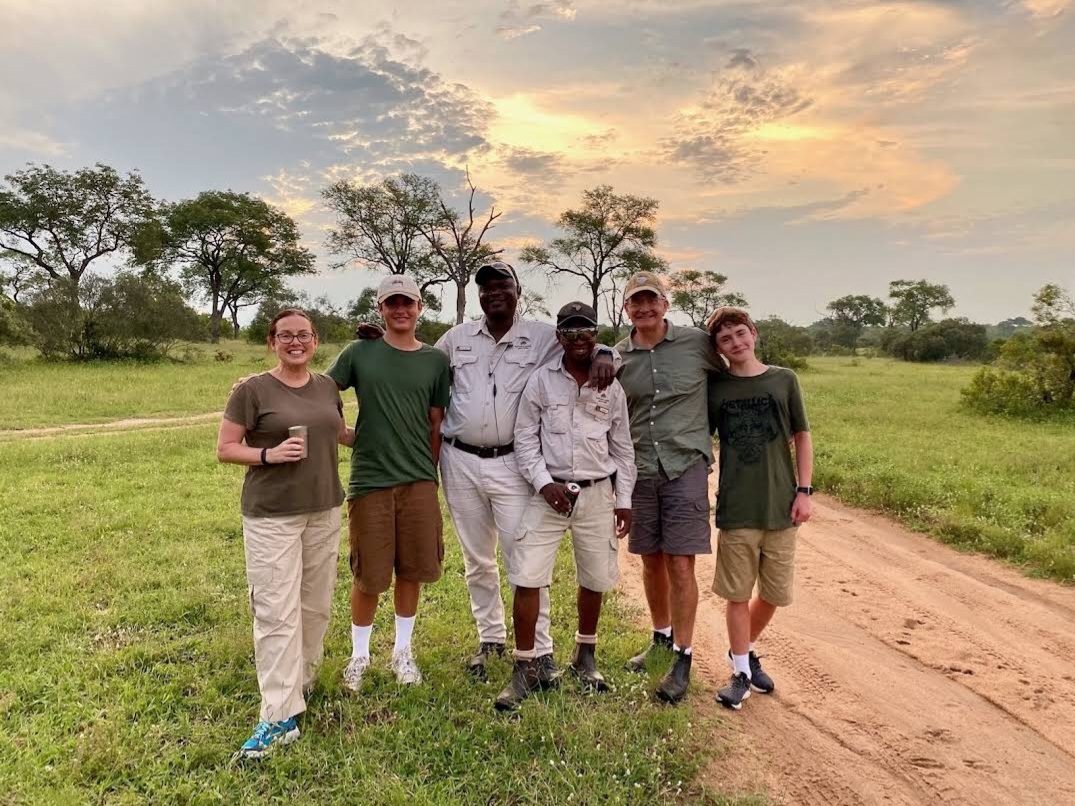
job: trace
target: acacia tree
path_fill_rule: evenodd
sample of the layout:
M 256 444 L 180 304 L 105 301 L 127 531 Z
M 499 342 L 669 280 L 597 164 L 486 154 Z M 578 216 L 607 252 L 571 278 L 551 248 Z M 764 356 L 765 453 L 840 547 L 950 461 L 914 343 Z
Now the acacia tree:
M 703 327 L 710 314 L 720 306 L 746 306 L 746 299 L 741 294 L 725 290 L 728 277 L 715 271 L 701 271 L 693 269 L 682 269 L 669 276 L 669 286 L 671 293 L 671 307 L 686 314 L 695 327 Z
M 940 309 L 944 314 L 956 304 L 947 285 L 930 283 L 925 280 L 914 281 L 906 280 L 891 281 L 889 295 L 894 301 L 891 311 L 891 320 L 893 324 L 907 325 L 912 332 L 916 331 L 920 326 L 931 321 L 930 314 L 935 309 Z
M 886 324 L 888 309 L 882 300 L 868 295 L 847 295 L 829 302 L 826 309 L 831 313 L 831 338 L 836 343 L 849 348 L 855 348 L 865 326 L 882 326 Z
M 143 239 L 135 260 L 145 265 L 179 265 L 180 277 L 188 293 L 210 303 L 210 337 L 214 343 L 219 341 L 222 320 L 226 312 L 260 300 L 264 295 L 278 292 L 284 277 L 313 273 L 314 259 L 312 253 L 300 244 L 298 227 L 286 213 L 249 194 L 229 191 L 205 191 L 193 199 L 166 206 L 162 224 L 154 238 Z
M 467 168 L 466 175 L 469 191 L 465 216 L 445 203 L 438 188 L 436 194 L 437 211 L 428 216 L 423 223 L 422 230 L 433 253 L 440 261 L 440 268 L 445 278 L 456 284 L 456 324 L 462 323 L 465 315 L 466 289 L 473 275 L 482 264 L 503 252 L 482 242 L 493 223 L 501 214 L 491 205 L 486 215 L 476 219 L 474 201 L 476 190 Z
M 653 198 L 616 194 L 610 185 L 603 185 L 584 191 L 581 208 L 563 211 L 556 223 L 565 234 L 544 245 L 529 245 L 521 250 L 520 257 L 524 262 L 549 270 L 551 274 L 565 274 L 577 277 L 591 290 L 592 305 L 596 311 L 603 290 L 617 271 L 634 266 L 641 266 L 655 259 L 650 250 L 656 245 L 655 219 L 659 203 Z
M 434 253 L 425 234 L 442 213 L 439 189 L 433 180 L 414 174 L 403 174 L 397 178 L 387 178 L 378 183 L 367 185 L 341 180 L 322 191 L 322 197 L 336 216 L 336 225 L 327 232 L 326 249 L 344 258 L 333 266 L 341 269 L 353 261 L 370 269 L 386 271 L 390 274 L 411 274 L 423 292 L 431 286 L 446 282 L 448 278 L 437 273 Z
M 142 231 L 154 219 L 155 205 L 139 174 L 135 171 L 122 176 L 112 167 L 99 163 L 73 172 L 58 170 L 48 165 L 34 165 L 4 177 L 4 184 L 0 186 L 0 257 L 15 261 L 17 278 L 24 278 L 26 266 L 32 266 L 50 283 L 66 278 L 76 286 L 94 261 L 129 249 Z

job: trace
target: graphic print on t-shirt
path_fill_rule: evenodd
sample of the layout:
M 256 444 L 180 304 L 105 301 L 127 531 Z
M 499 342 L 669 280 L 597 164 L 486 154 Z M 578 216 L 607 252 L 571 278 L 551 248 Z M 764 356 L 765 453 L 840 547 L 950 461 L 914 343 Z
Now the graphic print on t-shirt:
M 754 397 L 723 400 L 720 405 L 718 426 L 721 442 L 735 449 L 739 461 L 744 464 L 755 464 L 760 461 L 764 453 L 766 445 L 779 436 L 779 408 L 772 395 Z

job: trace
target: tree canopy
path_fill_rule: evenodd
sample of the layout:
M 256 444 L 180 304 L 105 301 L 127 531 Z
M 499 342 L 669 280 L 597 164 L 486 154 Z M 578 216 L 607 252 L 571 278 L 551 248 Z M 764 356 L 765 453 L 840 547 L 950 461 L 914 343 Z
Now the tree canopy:
M 727 276 L 714 271 L 703 271 L 692 269 L 681 269 L 669 276 L 669 285 L 671 293 L 671 307 L 685 314 L 695 327 L 703 327 L 709 315 L 718 308 L 724 306 L 746 307 L 747 303 L 745 297 L 739 293 L 727 291 L 725 287 L 728 280 Z
M 896 280 L 889 283 L 889 296 L 894 301 L 891 311 L 892 324 L 907 326 L 913 333 L 922 325 L 931 321 L 931 312 L 935 309 L 940 309 L 944 314 L 956 304 L 947 285 L 930 283 L 925 280 L 912 281 L 908 280 Z
M 255 303 L 268 294 L 280 292 L 284 278 L 313 272 L 314 260 L 312 253 L 300 244 L 298 227 L 286 213 L 249 194 L 229 191 L 205 191 L 195 198 L 166 206 L 162 224 L 155 238 L 144 240 L 139 247 L 138 260 L 144 264 L 178 264 L 181 279 L 190 295 L 206 300 L 210 305 L 210 336 L 213 342 L 219 341 L 222 319 L 225 312 L 246 303 Z
M 552 274 L 565 274 L 577 277 L 590 289 L 594 310 L 598 309 L 600 296 L 607 292 L 606 285 L 617 272 L 653 270 L 664 265 L 651 251 L 656 244 L 655 222 L 659 204 L 656 199 L 615 193 L 610 185 L 603 185 L 584 191 L 581 208 L 565 210 L 556 221 L 564 234 L 544 245 L 528 245 L 521 250 L 520 257 L 524 262 L 546 269 Z
M 128 249 L 154 217 L 155 204 L 137 171 L 122 175 L 110 166 L 99 164 L 74 171 L 62 171 L 47 165 L 33 165 L 5 177 L 0 189 L 0 257 L 11 259 L 24 271 L 29 264 L 47 277 L 49 282 L 67 278 L 77 285 L 93 261 Z

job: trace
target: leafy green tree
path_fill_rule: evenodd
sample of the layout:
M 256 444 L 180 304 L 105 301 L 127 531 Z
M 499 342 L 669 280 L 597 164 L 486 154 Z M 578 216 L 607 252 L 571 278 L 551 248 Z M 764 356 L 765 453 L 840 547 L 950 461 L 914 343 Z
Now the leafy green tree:
M 597 310 L 606 285 L 615 274 L 625 269 L 639 271 L 661 266 L 661 260 L 650 252 L 656 244 L 655 220 L 659 203 L 653 198 L 616 194 L 608 184 L 584 191 L 581 207 L 563 212 L 556 223 L 564 234 L 545 245 L 528 245 L 521 250 L 520 257 L 522 261 L 547 270 L 553 275 L 564 274 L 577 277 L 591 290 L 593 308 Z
M 343 258 L 334 267 L 342 268 L 353 262 L 370 269 L 385 271 L 391 274 L 411 274 L 422 290 L 446 282 L 449 278 L 438 271 L 437 257 L 427 237 L 444 214 L 439 188 L 433 180 L 416 174 L 403 174 L 374 184 L 362 185 L 342 180 L 321 191 L 323 198 L 336 217 L 335 226 L 329 229 L 325 245 L 329 251 Z M 445 251 L 450 257 L 448 244 L 444 244 Z M 473 245 L 469 239 L 465 245 Z
M 725 275 L 712 271 L 701 271 L 693 269 L 681 269 L 669 276 L 669 286 L 671 293 L 671 307 L 686 314 L 695 327 L 703 327 L 710 314 L 718 308 L 724 306 L 746 307 L 747 303 L 745 297 L 738 293 L 727 291 L 725 287 L 728 279 Z
M 181 279 L 188 293 L 210 303 L 211 341 L 219 341 L 223 316 L 231 310 L 235 318 L 239 307 L 281 291 L 283 278 L 314 272 L 313 254 L 301 245 L 298 227 L 286 213 L 249 194 L 229 191 L 205 191 L 195 198 L 166 206 L 162 225 L 153 238 L 146 238 L 140 243 L 136 258 L 143 265 L 178 265 Z
M 889 297 L 894 301 L 890 312 L 892 324 L 906 325 L 913 333 L 922 325 L 931 321 L 931 312 L 935 309 L 940 309 L 943 314 L 956 305 L 947 285 L 930 283 L 925 280 L 914 281 L 906 280 L 897 280 L 890 283 Z
M 891 335 L 884 344 L 887 352 L 896 357 L 907 361 L 930 362 L 950 360 L 982 360 L 988 351 L 989 343 L 985 326 L 972 323 L 963 317 L 924 325 L 915 331 L 891 331 Z
M 826 307 L 830 314 L 829 320 L 831 328 L 830 338 L 832 342 L 850 349 L 856 348 L 859 339 L 866 327 L 873 326 L 882 326 L 886 324 L 888 310 L 883 301 L 877 298 L 866 295 L 847 295 L 831 301 Z
M 29 326 L 26 320 L 23 308 L 10 299 L 0 296 L 0 345 L 7 345 L 16 346 L 29 343 L 31 334 Z
M 136 171 L 123 176 L 111 167 L 98 163 L 94 167 L 64 172 L 48 165 L 33 165 L 5 177 L 0 189 L 0 257 L 15 261 L 17 270 L 31 266 L 51 283 L 65 278 L 77 286 L 94 261 L 126 252 L 155 216 L 155 203 Z

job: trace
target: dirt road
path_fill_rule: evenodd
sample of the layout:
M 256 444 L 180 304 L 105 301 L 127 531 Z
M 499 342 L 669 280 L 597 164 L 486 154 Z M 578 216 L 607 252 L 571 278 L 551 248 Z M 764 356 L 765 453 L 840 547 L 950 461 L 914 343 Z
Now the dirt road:
M 800 531 L 795 604 L 779 613 L 757 647 L 778 686 L 773 696 L 754 695 L 738 713 L 721 710 L 735 735 L 732 754 L 706 772 L 716 787 L 771 791 L 774 802 L 800 806 L 938 804 L 1075 806 L 1075 590 L 1028 578 L 989 559 L 964 555 L 883 519 L 818 495 L 813 519 Z M 708 590 L 713 576 L 713 556 L 700 558 L 698 575 L 703 592 L 694 644 L 701 688 L 693 697 L 709 701 L 730 673 L 722 660 L 726 642 L 722 602 Z M 639 562 L 634 557 L 623 563 L 627 592 L 644 603 Z

